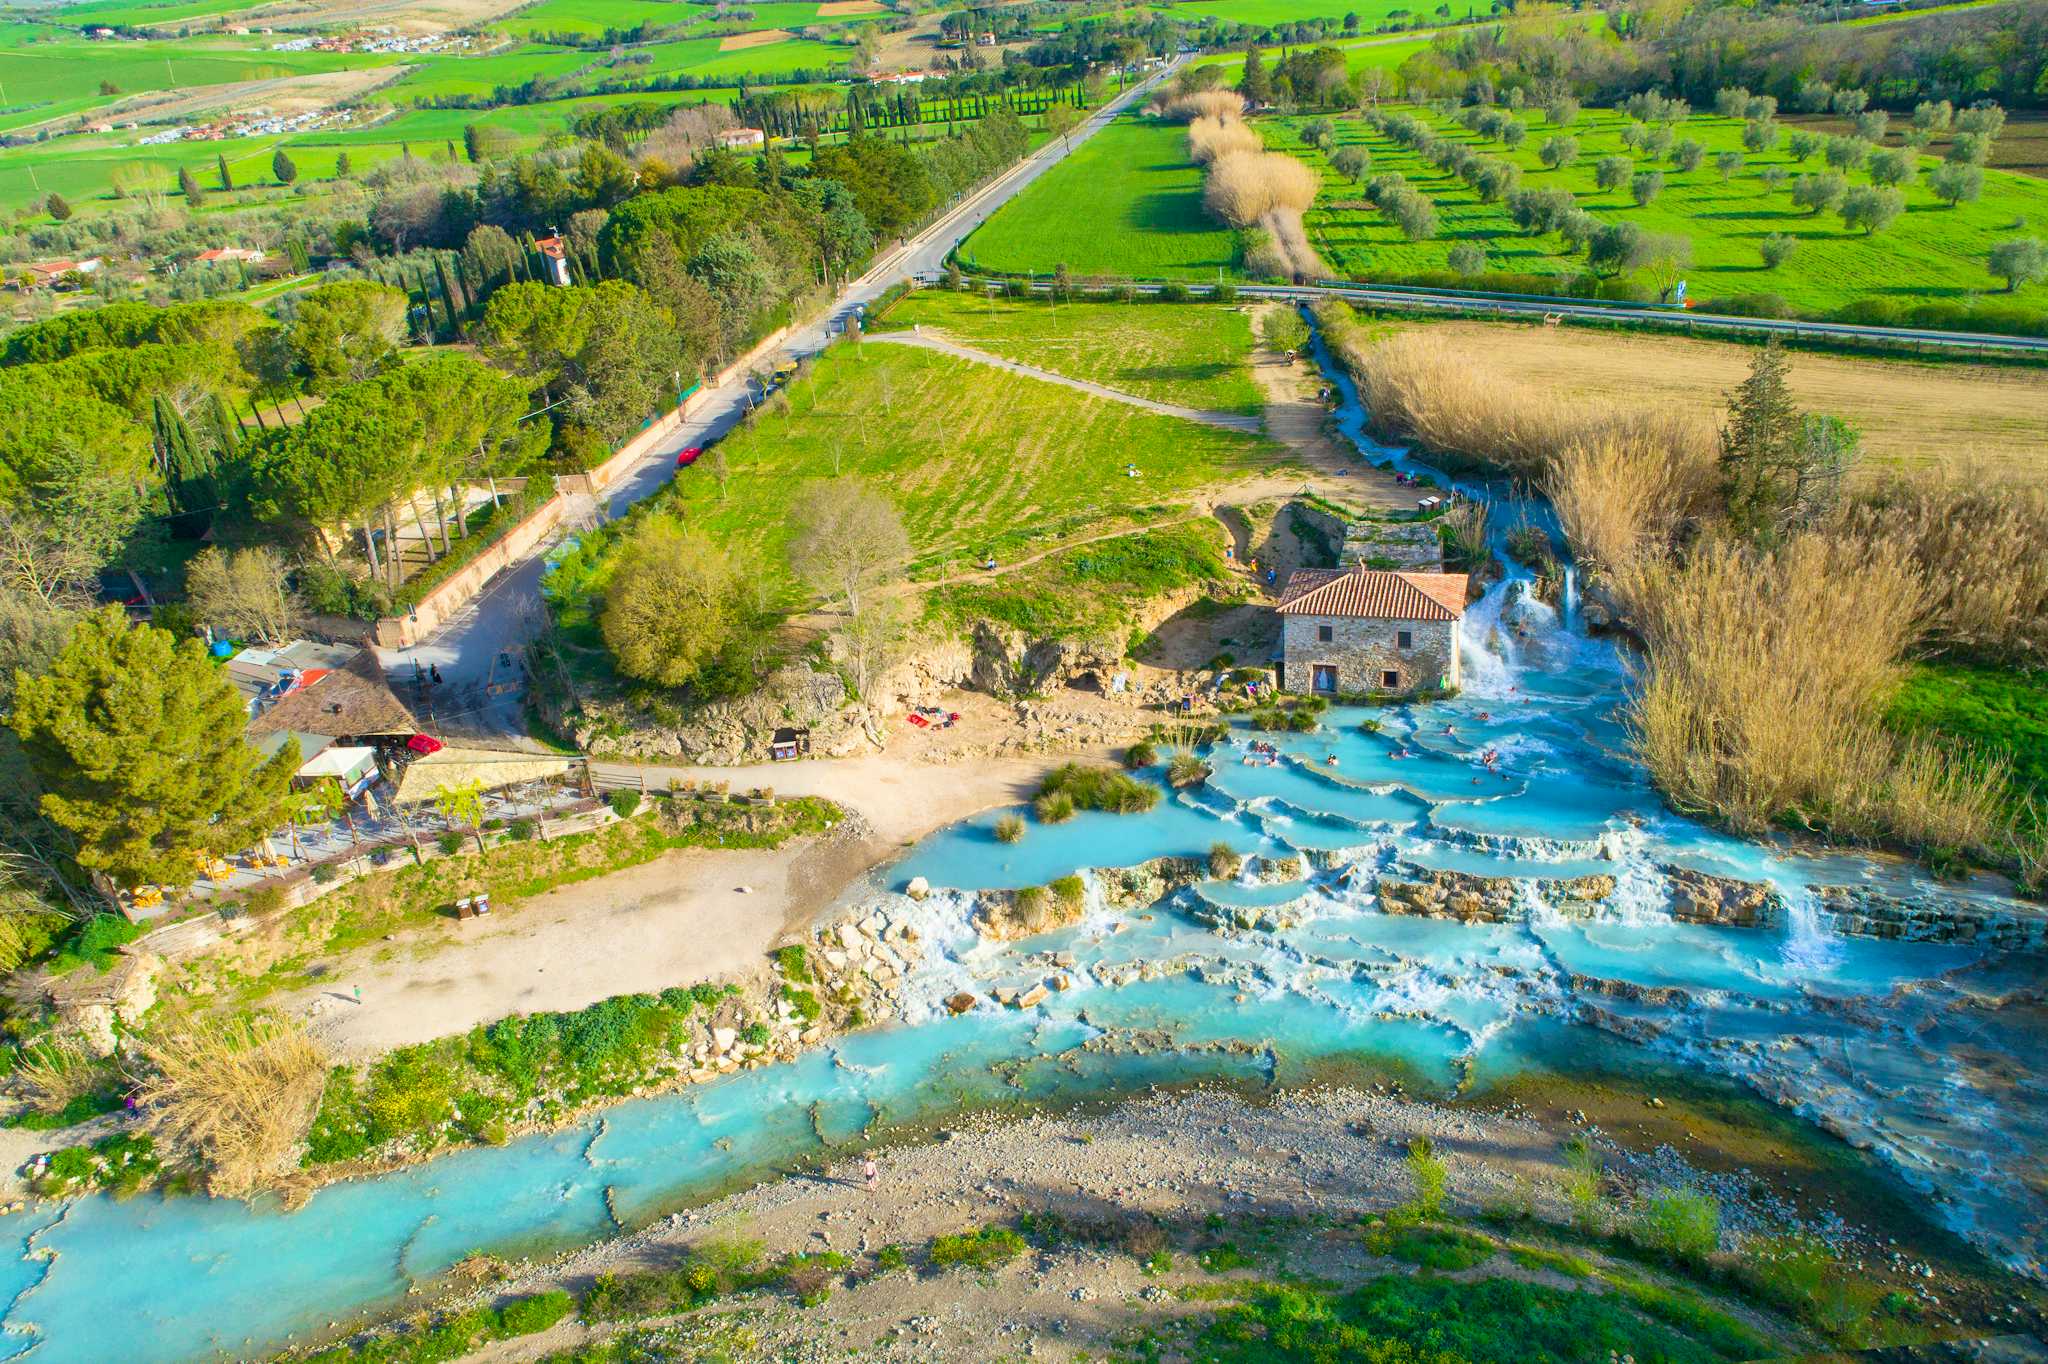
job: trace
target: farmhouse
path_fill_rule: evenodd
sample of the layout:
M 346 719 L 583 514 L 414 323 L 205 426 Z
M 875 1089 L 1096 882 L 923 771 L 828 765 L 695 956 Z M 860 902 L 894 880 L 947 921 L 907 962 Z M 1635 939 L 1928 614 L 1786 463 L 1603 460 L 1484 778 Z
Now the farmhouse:
M 720 131 L 717 135 L 717 142 L 720 147 L 729 150 L 736 150 L 753 147 L 762 147 L 765 143 L 765 133 L 761 129 L 749 127 L 738 127 Z
M 541 254 L 549 282 L 558 286 L 567 287 L 572 283 L 565 244 L 559 236 L 551 235 L 537 240 L 533 244 Z
M 1281 684 L 1284 690 L 1328 695 L 1397 694 L 1460 686 L 1456 637 L 1466 601 L 1467 574 L 1352 569 L 1300 570 L 1291 575 L 1277 609 L 1283 619 Z

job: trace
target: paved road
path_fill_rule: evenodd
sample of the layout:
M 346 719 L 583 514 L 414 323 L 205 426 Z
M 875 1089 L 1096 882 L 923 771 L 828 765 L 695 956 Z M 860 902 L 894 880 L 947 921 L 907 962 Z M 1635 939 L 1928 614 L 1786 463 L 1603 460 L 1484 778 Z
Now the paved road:
M 508 738 L 525 734 L 519 689 L 504 684 L 515 676 L 522 648 L 543 621 L 540 585 L 546 547 L 504 571 L 462 613 L 413 649 L 378 651 L 405 700 L 415 699 L 410 680 L 418 669 L 438 668 L 445 682 L 431 694 L 464 700 L 436 707 L 435 723 L 439 729 Z M 1063 141 L 1053 141 L 959 203 L 928 228 L 880 256 L 866 273 L 843 289 L 828 312 L 791 335 L 780 348 L 794 358 L 820 352 L 854 315 L 902 278 L 937 274 L 956 245 L 990 216 L 1178 67 L 1178 60 L 1103 106 Z M 629 471 L 600 504 L 581 509 L 590 523 L 614 517 L 666 484 L 675 473 L 674 456 L 688 446 L 703 445 L 728 431 L 743 415 L 749 399 L 749 380 L 739 379 L 710 391 L 694 417 Z
M 1980 350 L 2048 356 L 2048 338 L 1748 317 L 1564 299 L 1499 296 L 1474 297 L 1446 291 L 1330 284 L 1326 285 L 1239 285 L 1240 296 L 1309 302 L 1334 297 L 1375 306 L 1428 309 L 1458 315 L 1559 316 L 1604 321 L 1616 321 L 1690 331 L 1772 333 L 1799 338 L 1827 338 L 1913 344 L 1960 350 Z M 934 283 L 942 276 L 937 266 L 917 277 L 924 283 Z M 1028 286 L 1039 292 L 1049 291 L 1050 281 L 1038 280 Z M 1140 292 L 1157 292 L 1159 283 L 1139 283 Z
M 871 334 L 866 338 L 869 343 L 886 343 L 923 348 L 1072 389 L 1100 398 L 1206 425 L 1256 434 L 1263 429 L 1262 417 L 1194 408 L 1151 400 L 1119 390 L 995 355 L 934 334 L 900 331 Z

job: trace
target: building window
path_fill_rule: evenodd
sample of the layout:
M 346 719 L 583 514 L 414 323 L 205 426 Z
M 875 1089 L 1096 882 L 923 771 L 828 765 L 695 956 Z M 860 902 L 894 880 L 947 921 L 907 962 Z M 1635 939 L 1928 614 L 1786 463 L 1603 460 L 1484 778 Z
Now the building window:
M 1399 630 L 1397 634 L 1397 647 L 1403 650 L 1407 650 L 1413 648 L 1413 633 L 1408 630 Z
M 1317 636 L 1318 642 L 1327 643 L 1333 642 L 1334 636 L 1334 627 L 1326 624 L 1317 626 Z
M 1396 689 L 1400 686 L 1400 675 L 1398 670 L 1382 670 L 1380 677 L 1380 684 L 1383 689 L 1391 690 Z
M 1335 693 L 1337 689 L 1337 670 L 1335 665 L 1312 665 L 1312 690 L 1321 693 Z

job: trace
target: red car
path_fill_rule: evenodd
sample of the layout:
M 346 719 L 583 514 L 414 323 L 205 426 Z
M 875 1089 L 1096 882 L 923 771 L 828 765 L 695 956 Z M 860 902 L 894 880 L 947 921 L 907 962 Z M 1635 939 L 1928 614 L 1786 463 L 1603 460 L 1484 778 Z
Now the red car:
M 676 467 L 680 469 L 693 464 L 703 453 L 703 447 L 699 446 L 686 447 L 679 453 L 676 460 Z

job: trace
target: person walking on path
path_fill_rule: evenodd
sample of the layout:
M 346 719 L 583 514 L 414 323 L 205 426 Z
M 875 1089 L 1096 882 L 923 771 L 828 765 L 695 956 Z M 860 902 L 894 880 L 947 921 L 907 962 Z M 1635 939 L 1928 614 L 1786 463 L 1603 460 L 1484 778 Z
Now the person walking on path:
M 362 1004 L 362 993 L 360 985 L 353 987 L 354 1002 L 359 1006 Z
M 872 1152 L 864 1154 L 862 1173 L 866 1189 L 871 1193 L 878 1188 L 879 1180 L 879 1169 Z

